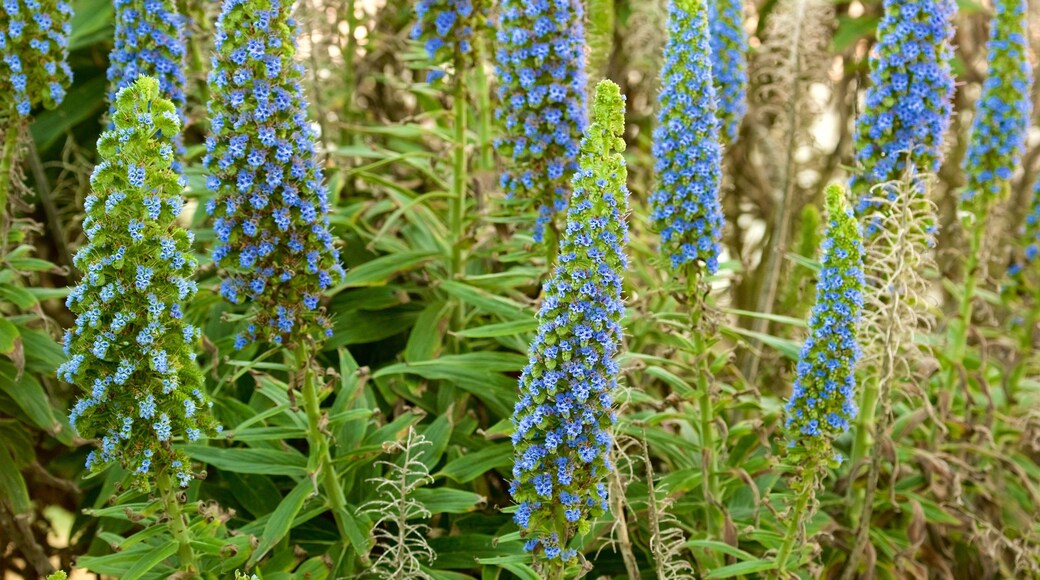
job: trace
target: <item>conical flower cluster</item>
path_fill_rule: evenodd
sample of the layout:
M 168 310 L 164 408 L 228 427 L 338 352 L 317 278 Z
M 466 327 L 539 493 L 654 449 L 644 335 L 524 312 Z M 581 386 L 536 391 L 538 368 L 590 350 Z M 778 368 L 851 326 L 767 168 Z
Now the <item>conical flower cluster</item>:
M 570 190 L 569 177 L 575 170 L 581 136 L 586 125 L 586 91 L 584 11 L 581 0 L 501 0 L 498 33 L 497 66 L 499 106 L 497 117 L 504 126 L 504 136 L 496 144 L 510 167 L 501 177 L 501 184 L 509 198 L 538 207 L 538 215 L 534 235 L 535 241 L 542 241 L 545 229 L 552 224 L 556 214 L 566 208 Z
M 66 304 L 77 316 L 75 326 L 65 333 L 65 350 L 69 360 L 58 369 L 58 376 L 88 393 L 78 400 L 70 414 L 70 424 L 84 436 L 99 438 L 102 449 L 90 453 L 86 464 L 90 469 L 116 461 L 144 476 L 169 468 L 184 486 L 191 478 L 188 459 L 171 447 L 175 437 L 192 442 L 215 429 L 202 389 L 203 379 L 194 358 L 201 331 L 185 321 L 182 304 L 194 297 L 196 261 L 191 251 L 193 235 L 175 224 L 182 207 L 183 180 L 171 168 L 175 156 L 170 138 L 179 132 L 179 120 L 173 103 L 161 97 L 157 80 L 143 77 L 117 95 L 113 130 L 103 133 L 97 144 L 101 160 L 90 177 L 93 193 L 85 199 L 84 231 L 89 241 L 75 256 L 75 266 L 84 273 L 81 283 L 70 292 Z
M 816 302 L 810 318 L 810 335 L 805 342 L 800 353 L 792 396 L 786 404 L 786 426 L 791 446 L 818 458 L 829 457 L 831 443 L 837 436 L 847 431 L 857 412 L 855 401 L 855 367 L 862 353 L 856 339 L 863 303 L 864 273 L 863 268 L 864 252 L 861 229 L 845 198 L 845 191 L 839 186 L 829 186 L 826 192 L 826 202 L 830 222 L 823 244 L 822 268 L 816 288 Z
M 968 183 L 962 195 L 962 201 L 973 208 L 984 212 L 996 200 L 1002 196 L 1025 148 L 1025 139 L 1032 107 L 1030 96 L 1032 74 L 1028 56 L 1028 43 L 1025 33 L 1027 26 L 1027 5 L 1025 0 L 996 0 L 987 48 L 988 73 L 972 124 L 967 155 L 964 162 L 964 168 Z
M 711 274 L 717 271 L 724 218 L 718 196 L 721 177 L 721 152 L 710 52 L 707 13 L 703 0 L 672 0 L 669 4 L 669 38 L 665 48 L 665 60 L 661 73 L 662 89 L 659 99 L 658 124 L 654 132 L 653 147 L 658 184 L 650 200 L 654 227 L 660 231 L 662 250 L 675 270 L 683 270 L 687 265 L 702 263 Z
M 477 20 L 484 18 L 479 9 L 484 0 L 417 0 L 415 4 L 415 12 L 418 21 L 411 31 L 411 39 L 422 41 L 429 58 L 434 61 L 445 61 L 453 59 L 458 51 L 460 55 L 471 55 L 473 51 L 472 42 L 475 31 L 479 25 Z M 444 73 L 440 70 L 432 70 L 427 77 L 431 82 L 443 77 Z
M 743 0 L 706 0 L 710 37 L 712 74 L 718 99 L 718 115 L 721 135 L 727 144 L 737 141 L 740 125 L 747 110 L 746 92 L 748 83 L 747 37 L 743 21 Z
M 885 0 L 883 17 L 877 28 L 878 41 L 870 60 L 870 86 L 867 90 L 864 112 L 858 117 L 855 137 L 856 165 L 851 181 L 853 195 L 858 196 L 857 215 L 864 215 L 875 206 L 870 200 L 872 186 L 903 178 L 906 173 L 925 174 L 937 171 L 941 161 L 943 140 L 950 121 L 954 83 L 950 65 L 953 53 L 951 43 L 954 31 L 951 20 L 956 8 L 953 0 Z
M 176 5 L 172 0 L 115 0 L 115 24 L 114 47 L 110 54 L 107 75 L 110 85 L 109 99 L 111 104 L 110 114 L 114 113 L 115 97 L 119 90 L 134 83 L 139 76 L 148 76 L 158 80 L 162 96 L 174 102 L 182 127 L 185 123 L 184 108 L 186 99 L 184 89 L 186 81 L 183 68 L 185 53 L 185 18 L 178 13 Z M 179 155 L 184 153 L 179 134 L 175 140 Z
M 597 86 L 592 123 L 581 146 L 580 168 L 573 179 L 574 192 L 560 246 L 559 262 L 552 277 L 545 283 L 537 336 L 530 348 L 530 360 L 520 377 L 520 398 L 513 415 L 515 459 L 511 494 L 519 506 L 514 518 L 528 541 L 528 550 L 542 549 L 546 558 L 568 560 L 575 554 L 566 544 L 574 535 L 588 533 L 591 519 L 603 514 L 607 507 L 607 491 L 603 481 L 611 468 L 608 458 L 612 442 L 611 429 L 616 418 L 612 400 L 619 374 L 617 357 L 622 337 L 622 283 L 627 264 L 624 247 L 627 242 L 627 172 L 623 158 L 624 100 L 617 85 L 605 80 Z
M 64 98 L 66 89 L 71 83 L 72 73 L 67 63 L 68 39 L 71 29 L 72 7 L 63 0 L 3 0 L 0 12 L 0 112 L 15 110 L 20 117 L 28 117 L 32 108 L 41 104 L 50 109 L 56 107 Z
M 236 340 L 236 349 L 258 340 L 287 345 L 320 329 L 330 336 L 331 324 L 319 307 L 320 296 L 344 276 L 328 221 L 329 203 L 321 169 L 315 160 L 315 135 L 309 123 L 301 83 L 303 68 L 294 62 L 296 24 L 290 17 L 291 4 L 275 0 L 225 0 L 217 25 L 215 51 L 209 81 L 212 96 L 209 105 L 212 133 L 206 140 L 207 187 L 216 195 L 206 208 L 213 218 L 217 238 L 212 258 L 222 271 L 221 295 L 233 304 L 251 303 L 253 319 Z

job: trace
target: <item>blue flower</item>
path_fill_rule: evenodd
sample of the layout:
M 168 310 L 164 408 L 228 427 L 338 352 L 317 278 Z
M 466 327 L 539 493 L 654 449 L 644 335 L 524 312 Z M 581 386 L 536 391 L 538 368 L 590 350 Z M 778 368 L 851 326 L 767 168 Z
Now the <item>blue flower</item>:
M 575 170 L 581 136 L 586 124 L 586 91 L 584 15 L 582 2 L 575 0 L 501 0 L 495 68 L 499 79 L 497 119 L 503 124 L 504 135 L 495 145 L 507 159 L 508 169 L 502 174 L 500 182 L 507 195 L 524 207 L 537 207 L 538 215 L 534 232 L 535 241 L 542 241 L 546 227 L 553 227 L 555 215 L 566 208 L 570 190 L 569 178 Z
M 904 178 L 908 170 L 918 174 L 937 172 L 942 158 L 942 143 L 951 117 L 954 82 L 951 70 L 953 27 L 951 21 L 956 9 L 953 0 L 884 0 L 884 14 L 878 26 L 876 47 L 870 57 L 870 85 L 867 89 L 865 107 L 857 122 L 855 137 L 855 168 L 850 183 L 853 195 L 858 197 L 857 214 L 862 216 L 878 206 L 870 200 L 872 186 Z M 874 228 L 867 223 L 868 236 Z
M 718 112 L 720 132 L 726 143 L 732 143 L 737 140 L 741 122 L 747 110 L 746 94 L 748 82 L 747 63 L 747 39 L 743 21 L 743 0 L 706 0 L 710 33 L 711 62 L 712 74 L 718 100 Z
M 1003 196 L 1013 172 L 1018 165 L 1025 146 L 1025 139 L 1032 107 L 1030 96 L 1032 73 L 1028 57 L 1026 0 L 996 0 L 987 48 L 988 73 L 972 124 L 967 153 L 964 163 L 967 185 L 962 195 L 962 202 L 984 213 L 994 201 Z
M 174 103 L 182 128 L 186 122 L 184 108 L 186 100 L 184 89 L 186 80 L 183 68 L 186 51 L 185 36 L 186 19 L 178 13 L 176 3 L 171 0 L 114 0 L 115 18 L 114 46 L 109 55 L 109 66 L 106 74 L 110 84 L 109 92 L 110 115 L 114 113 L 115 97 L 119 90 L 131 84 L 140 76 L 148 76 L 158 79 L 161 95 Z M 183 156 L 184 149 L 179 134 L 173 140 L 178 156 Z M 180 163 L 176 162 L 173 169 L 180 172 Z
M 207 137 L 204 165 L 211 174 L 206 183 L 215 196 L 206 207 L 213 218 L 217 239 L 212 256 L 222 273 L 221 294 L 232 304 L 249 303 L 254 320 L 236 340 L 236 349 L 258 340 L 276 344 L 291 343 L 315 333 L 326 336 L 331 325 L 319 310 L 304 306 L 305 297 L 318 294 L 340 280 L 344 274 L 328 223 L 329 201 L 314 146 L 315 135 L 308 120 L 302 86 L 303 68 L 295 63 L 295 23 L 290 17 L 291 3 L 274 0 L 225 0 L 217 25 L 215 53 L 209 79 L 212 97 L 209 104 L 212 134 Z M 277 316 L 279 306 L 285 311 Z
M 0 110 L 9 111 L 13 109 L 22 117 L 28 117 L 32 108 L 42 103 L 47 109 L 53 109 L 64 100 L 66 88 L 71 84 L 72 73 L 67 63 L 68 39 L 71 29 L 72 7 L 63 0 L 5 0 L 0 15 Z
M 483 0 L 416 0 L 415 11 L 417 22 L 411 32 L 411 39 L 422 41 L 428 56 L 432 61 L 439 62 L 451 60 L 457 57 L 467 57 L 473 53 L 473 36 L 483 16 L 483 10 L 479 8 Z M 428 75 L 428 80 L 432 82 L 442 77 L 444 73 L 440 70 L 432 70 Z M 462 62 L 455 62 L 457 68 Z
M 809 321 L 810 335 L 801 348 L 793 391 L 786 405 L 786 428 L 792 446 L 821 458 L 832 457 L 830 446 L 834 438 L 848 430 L 850 421 L 856 417 L 855 394 L 855 369 L 861 353 L 857 340 L 857 330 L 863 305 L 864 276 L 862 235 L 860 226 L 849 207 L 842 186 L 829 186 L 825 194 L 830 223 L 822 247 L 823 252 L 822 267 L 816 289 L 816 302 Z
M 520 378 L 520 397 L 513 416 L 515 461 L 510 492 L 519 506 L 515 519 L 532 550 L 541 545 L 547 558 L 569 559 L 575 553 L 565 547 L 574 534 L 588 532 L 591 519 L 605 513 L 608 492 L 602 483 L 610 469 L 611 427 L 616 418 L 612 398 L 620 372 L 616 357 L 621 346 L 622 283 L 627 264 L 624 247 L 627 242 L 627 172 L 623 158 L 624 101 L 617 85 L 605 80 L 598 85 L 592 125 L 582 143 L 579 167 L 573 179 L 574 192 L 561 242 L 559 264 L 544 286 L 538 333 L 530 347 L 530 359 Z M 563 528 L 555 514 L 565 506 L 568 511 Z
M 102 449 L 87 460 L 90 469 L 99 469 L 113 460 L 132 468 L 143 478 L 150 477 L 152 467 L 167 469 L 176 461 L 188 462 L 182 453 L 165 444 L 174 436 L 185 437 L 197 432 L 213 433 L 214 423 L 210 415 L 196 412 L 193 395 L 204 383 L 194 359 L 193 345 L 184 341 L 187 324 L 181 319 L 179 300 L 190 299 L 194 292 L 183 294 L 178 281 L 192 278 L 197 265 L 190 248 L 192 236 L 175 224 L 181 205 L 182 178 L 171 169 L 171 159 L 160 153 L 179 129 L 179 119 L 171 102 L 161 97 L 157 80 L 143 77 L 117 94 L 114 128 L 104 133 L 98 141 L 100 161 L 90 179 L 93 194 L 88 199 L 86 221 L 94 222 L 88 243 L 75 255 L 74 264 L 86 274 L 70 294 L 69 307 L 77 317 L 75 326 L 66 332 L 65 345 L 70 359 L 58 369 L 58 376 L 88 392 L 75 403 L 69 420 L 82 435 L 102 439 Z M 161 200 L 157 213 L 148 209 L 156 195 Z M 136 428 L 135 422 L 148 424 L 154 421 L 155 429 Z M 119 211 L 111 211 L 110 198 L 117 196 Z
M 669 5 L 669 39 L 665 48 L 665 61 L 661 73 L 662 86 L 657 126 L 654 131 L 653 151 L 658 183 L 651 197 L 651 218 L 655 228 L 660 231 L 662 250 L 669 260 L 672 268 L 680 271 L 690 264 L 702 263 L 711 275 L 717 271 L 724 218 L 718 196 L 721 177 L 721 153 L 707 29 L 708 25 L 704 6 L 699 0 L 673 0 Z

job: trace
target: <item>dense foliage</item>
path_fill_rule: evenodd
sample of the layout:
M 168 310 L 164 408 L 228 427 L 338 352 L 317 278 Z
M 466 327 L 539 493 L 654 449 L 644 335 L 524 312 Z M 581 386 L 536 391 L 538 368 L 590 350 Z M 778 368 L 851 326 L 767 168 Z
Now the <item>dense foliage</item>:
M 691 0 L 221 0 L 0 0 L 0 575 L 30 578 L 669 578 L 1040 578 L 1040 131 L 1036 126 L 1037 9 L 1025 0 L 868 0 L 863 2 Z

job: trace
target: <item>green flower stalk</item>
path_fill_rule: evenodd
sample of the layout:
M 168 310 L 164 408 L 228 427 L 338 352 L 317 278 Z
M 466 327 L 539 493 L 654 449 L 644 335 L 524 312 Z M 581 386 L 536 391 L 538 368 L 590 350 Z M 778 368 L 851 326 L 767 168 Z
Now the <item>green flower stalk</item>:
M 77 316 L 75 326 L 66 331 L 64 348 L 68 359 L 57 371 L 59 377 L 87 392 L 70 411 L 69 422 L 82 436 L 100 439 L 100 448 L 88 454 L 87 469 L 98 470 L 114 461 L 133 471 L 141 482 L 174 476 L 183 487 L 193 478 L 187 456 L 173 448 L 174 440 L 193 441 L 220 431 L 208 411 L 210 404 L 202 393 L 203 379 L 195 360 L 200 330 L 185 321 L 182 304 L 194 297 L 196 261 L 191 251 L 193 235 L 175 224 L 182 207 L 183 180 L 171 167 L 174 161 L 173 136 L 179 133 L 179 119 L 173 103 L 159 96 L 159 82 L 144 76 L 117 95 L 113 129 L 102 134 L 97 144 L 101 160 L 90 177 L 93 193 L 85 199 L 84 231 L 89 241 L 75 256 L 75 266 L 84 273 L 81 283 L 70 291 L 66 304 Z
M 805 518 L 822 467 L 842 459 L 832 451 L 833 440 L 847 431 L 857 412 L 855 404 L 855 369 L 861 353 L 856 337 L 863 305 L 864 273 L 864 251 L 860 226 L 846 200 L 844 188 L 832 184 L 826 191 L 826 204 L 830 222 L 822 247 L 823 255 L 815 305 L 810 318 L 810 334 L 801 349 L 792 396 L 785 406 L 789 453 L 788 461 L 800 469 L 799 480 L 793 485 L 797 499 L 784 543 L 777 557 L 778 569 L 783 570 L 802 522 Z
M 592 520 L 607 511 L 607 491 L 604 481 L 610 470 L 611 429 L 617 417 L 612 404 L 620 370 L 615 358 L 621 346 L 623 312 L 622 283 L 627 264 L 624 247 L 627 242 L 627 172 L 623 158 L 624 100 L 617 85 L 603 80 L 597 87 L 591 124 L 581 146 L 578 170 L 572 181 L 574 191 L 560 245 L 559 262 L 552 277 L 544 284 L 544 301 L 538 315 L 539 331 L 530 348 L 530 361 L 520 377 L 520 397 L 513 415 L 515 460 L 510 492 L 519 506 L 514 518 L 527 542 L 526 549 L 543 553 L 554 573 L 561 574 L 563 563 L 576 555 L 567 545 L 574 536 L 589 533 Z
M 47 109 L 52 109 L 62 102 L 67 87 L 71 84 L 72 74 L 67 62 L 68 37 L 71 32 L 72 7 L 62 0 L 3 0 L 3 8 L 0 12 L 0 117 L 13 109 L 20 117 L 27 117 L 33 107 L 43 104 Z

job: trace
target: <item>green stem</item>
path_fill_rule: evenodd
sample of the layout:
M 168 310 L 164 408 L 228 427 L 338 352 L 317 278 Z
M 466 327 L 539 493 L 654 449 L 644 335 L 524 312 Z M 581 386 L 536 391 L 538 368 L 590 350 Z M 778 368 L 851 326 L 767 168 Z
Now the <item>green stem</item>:
M 854 480 L 861 467 L 862 463 L 873 440 L 871 435 L 874 433 L 877 407 L 880 395 L 880 386 L 876 377 L 872 376 L 865 381 L 859 405 L 859 416 L 856 422 L 855 434 L 850 461 L 851 468 L 850 481 Z M 854 488 L 851 484 L 849 490 L 851 495 Z M 854 517 L 857 513 L 854 509 L 853 513 Z
M 348 541 L 346 522 L 349 518 L 349 514 L 345 494 L 333 465 L 328 438 L 322 429 L 322 415 L 314 373 L 307 362 L 306 349 L 301 347 L 296 352 L 297 365 L 303 365 L 303 379 L 302 392 L 304 407 L 308 420 L 308 441 L 310 448 L 310 467 L 315 475 L 322 475 L 321 485 L 325 493 L 326 500 L 331 508 L 341 538 L 344 542 Z M 360 551 L 362 547 L 356 547 Z
M 985 221 L 984 217 L 979 217 L 974 225 L 970 242 L 969 253 L 965 268 L 965 276 L 963 292 L 959 308 L 959 322 L 950 351 L 951 359 L 956 362 L 962 362 L 965 354 L 968 330 L 970 326 L 973 312 L 973 302 L 976 291 L 982 241 L 985 231 Z
M 707 358 L 708 348 L 705 343 L 700 327 L 700 322 L 702 315 L 699 298 L 699 275 L 695 268 L 687 271 L 687 295 L 690 312 L 690 330 L 695 350 L 693 354 L 697 361 L 698 375 L 701 447 L 702 455 L 703 485 L 707 530 L 710 538 L 715 539 L 720 538 L 722 526 L 721 515 L 715 507 L 719 502 L 717 451 L 713 423 L 715 412 L 711 381 L 711 372 Z
M 16 156 L 18 139 L 21 128 L 21 123 L 12 111 L 4 120 L 8 126 L 5 132 L 2 153 L 0 160 L 0 217 L 6 213 L 7 202 L 11 188 L 11 175 Z
M 465 59 L 460 49 L 456 49 L 456 69 L 454 77 L 454 122 L 455 130 L 454 137 L 453 194 L 449 210 L 449 222 L 451 234 L 451 254 L 449 268 L 449 280 L 455 280 L 463 277 L 465 267 L 462 247 L 465 237 L 465 224 L 464 219 L 466 204 L 467 160 L 466 154 L 467 104 L 467 93 L 464 75 L 460 68 Z M 453 315 L 453 329 L 461 329 L 465 315 L 464 306 L 460 301 L 455 307 Z
M 354 0 L 345 0 L 346 20 L 346 42 L 343 48 L 344 68 L 344 116 L 348 125 L 355 122 L 354 98 L 356 87 L 355 72 L 356 43 L 355 32 L 358 25 L 355 2 Z M 341 141 L 346 142 L 350 140 L 356 144 L 359 142 L 359 135 L 355 131 L 353 135 L 348 135 L 348 131 L 344 128 L 341 132 Z
M 199 569 L 190 541 L 191 537 L 172 484 L 170 473 L 168 469 L 164 469 L 157 477 L 157 485 L 162 503 L 169 518 L 168 524 L 171 532 L 178 544 L 178 552 L 181 570 L 187 573 L 191 578 Z
M 781 574 L 785 573 L 787 561 L 793 549 L 795 543 L 801 535 L 801 530 L 815 486 L 815 464 L 803 466 L 801 486 L 793 511 L 788 517 L 789 521 L 783 542 L 775 560 L 777 571 Z

